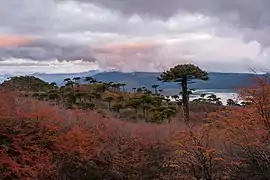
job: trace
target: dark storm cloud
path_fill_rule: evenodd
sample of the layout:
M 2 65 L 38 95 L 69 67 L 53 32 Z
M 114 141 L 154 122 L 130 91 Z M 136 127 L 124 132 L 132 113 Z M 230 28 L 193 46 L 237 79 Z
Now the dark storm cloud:
M 185 11 L 193 13 L 200 13 L 220 18 L 222 20 L 237 24 L 238 22 L 242 27 L 246 27 L 258 29 L 270 26 L 270 13 L 269 9 L 270 5 L 270 0 L 165 0 L 167 1 L 161 0 L 74 0 L 89 3 L 93 3 L 114 9 L 119 10 L 125 14 L 132 14 L 136 13 L 139 14 L 150 15 L 162 18 L 167 18 L 172 16 L 176 13 L 180 11 Z
M 66 61 L 74 60 L 78 60 L 82 59 L 82 60 L 91 62 L 96 60 L 91 56 L 91 52 L 90 48 L 82 45 L 68 44 L 70 43 L 64 44 L 53 42 L 42 40 L 40 40 L 32 43 L 20 46 L 12 47 L 6 47 L 0 48 L 0 55 L 2 58 L 18 58 L 36 60 L 52 60 L 56 59 L 60 61 L 63 60 L 68 60 Z
M 161 19 L 167 19 L 173 16 L 179 12 L 200 13 L 212 17 L 216 18 L 222 21 L 234 26 L 234 27 L 243 29 L 243 35 L 246 40 L 255 40 L 259 41 L 262 45 L 266 46 L 270 46 L 270 39 L 268 38 L 270 33 L 270 13 L 269 9 L 270 5 L 270 0 L 165 0 L 167 1 L 161 0 L 74 0 L 74 1 L 86 3 L 93 3 L 105 7 L 112 9 L 117 10 L 128 16 L 133 14 L 137 14 L 150 16 Z M 55 0 L 58 1 L 66 1 L 64 0 Z
M 125 13 L 130 14 L 134 13 L 145 14 L 150 14 L 160 16 L 167 17 L 171 16 L 176 13 L 180 10 L 194 12 L 198 12 L 215 15 L 221 16 L 225 15 L 229 13 L 235 13 L 239 15 L 240 21 L 250 26 L 256 26 L 260 25 L 269 24 L 270 20 L 269 14 L 270 0 L 207 0 L 166 0 L 168 1 L 160 0 L 104 0 L 74 0 L 79 1 L 99 4 L 111 8 L 118 9 Z

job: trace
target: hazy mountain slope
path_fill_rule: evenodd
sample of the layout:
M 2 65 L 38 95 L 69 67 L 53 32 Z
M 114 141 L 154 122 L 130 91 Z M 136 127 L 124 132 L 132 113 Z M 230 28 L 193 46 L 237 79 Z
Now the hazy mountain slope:
M 161 89 L 165 89 L 167 91 L 178 89 L 180 85 L 173 83 L 164 83 L 157 81 L 157 77 L 161 74 L 157 72 L 156 73 L 148 72 L 140 72 L 126 73 L 115 71 L 106 72 L 92 71 L 80 73 L 60 74 L 43 74 L 37 73 L 32 75 L 41 79 L 48 82 L 55 82 L 59 85 L 63 85 L 63 79 L 67 78 L 91 76 L 95 78 L 99 81 L 108 82 L 121 82 L 126 83 L 126 89 L 130 90 L 135 87 L 145 86 L 149 88 L 154 84 L 159 84 Z M 195 83 L 189 85 L 190 88 L 201 89 L 233 89 L 248 86 L 252 84 L 252 80 L 253 74 L 237 73 L 220 73 L 212 72 L 209 73 L 210 79 L 209 81 L 195 81 Z M 3 80 L 6 78 L 2 78 Z
M 75 73 L 70 73 L 56 74 L 52 74 L 36 73 L 32 75 L 36 77 L 37 77 L 43 80 L 52 83 L 50 82 L 54 82 L 58 84 L 59 85 L 63 85 L 63 80 L 66 78 L 71 78 L 71 79 L 75 77 L 81 77 L 92 76 L 100 72 L 98 71 L 87 71 L 89 72 Z
M 132 73 L 112 72 L 106 72 L 102 73 L 99 73 L 93 76 L 98 80 L 100 80 L 106 82 L 111 82 L 109 81 L 118 82 L 123 82 L 127 84 L 127 89 L 130 89 L 134 87 L 146 86 L 150 88 L 153 84 L 159 84 L 160 88 L 167 89 L 174 89 L 179 87 L 179 85 L 174 83 L 164 83 L 157 81 L 157 77 L 158 77 L 160 73 L 154 73 L 140 72 Z M 190 88 L 201 89 L 233 89 L 248 86 L 253 83 L 252 82 L 252 77 L 256 75 L 249 74 L 237 73 L 215 73 L 213 72 L 208 74 L 210 78 L 209 81 L 195 81 L 195 83 L 189 85 Z

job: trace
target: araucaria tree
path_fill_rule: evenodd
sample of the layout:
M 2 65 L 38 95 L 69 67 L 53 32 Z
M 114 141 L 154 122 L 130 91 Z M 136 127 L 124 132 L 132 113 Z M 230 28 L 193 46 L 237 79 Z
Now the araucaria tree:
M 177 82 L 181 84 L 182 88 L 182 104 L 184 119 L 187 124 L 189 120 L 189 98 L 188 87 L 188 83 L 195 79 L 206 80 L 208 80 L 209 79 L 208 74 L 207 72 L 200 69 L 199 67 L 192 64 L 183 64 L 181 65 L 177 65 L 174 67 L 162 73 L 158 79 L 159 80 L 165 82 Z

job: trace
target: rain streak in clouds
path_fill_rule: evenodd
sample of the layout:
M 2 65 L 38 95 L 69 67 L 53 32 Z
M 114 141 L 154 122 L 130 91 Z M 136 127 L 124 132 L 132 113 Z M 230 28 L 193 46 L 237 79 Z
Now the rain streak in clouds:
M 2 0 L 0 8 L 0 73 L 14 73 L 12 74 L 41 72 L 50 73 L 80 72 L 95 69 L 104 70 L 113 68 L 123 71 L 162 71 L 175 64 L 189 62 L 194 63 L 209 71 L 238 72 L 246 72 L 253 68 L 259 71 L 270 71 L 270 13 L 268 9 L 270 1 L 266 0 L 181 0 L 167 0 L 166 3 L 162 0 L 47 0 L 20 0 Z

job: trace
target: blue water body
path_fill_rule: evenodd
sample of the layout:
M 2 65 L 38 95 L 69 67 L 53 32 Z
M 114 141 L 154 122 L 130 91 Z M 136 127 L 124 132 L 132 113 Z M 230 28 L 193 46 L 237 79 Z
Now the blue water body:
M 191 97 L 191 99 L 199 98 L 200 94 L 206 93 L 204 94 L 211 95 L 209 94 L 214 94 L 219 98 L 221 98 L 222 103 L 225 104 L 226 104 L 227 99 L 232 99 L 236 101 L 239 101 L 238 94 L 236 90 L 228 89 L 201 89 L 203 90 L 198 90 L 193 93 L 194 97 Z
M 240 100 L 239 100 L 237 91 L 232 89 L 202 89 L 194 91 L 192 95 L 190 95 L 190 99 L 191 101 L 200 97 L 201 94 L 206 94 L 206 98 L 208 94 L 209 95 L 214 94 L 219 98 L 221 98 L 222 103 L 225 104 L 226 104 L 227 99 L 232 99 L 236 101 L 236 102 L 240 102 Z

